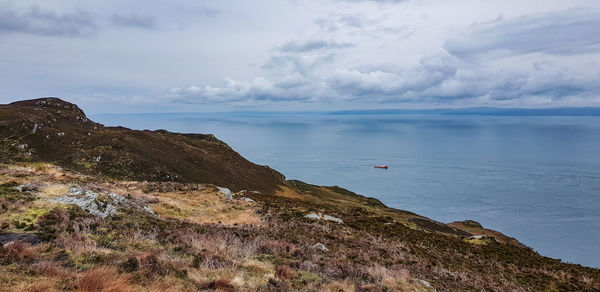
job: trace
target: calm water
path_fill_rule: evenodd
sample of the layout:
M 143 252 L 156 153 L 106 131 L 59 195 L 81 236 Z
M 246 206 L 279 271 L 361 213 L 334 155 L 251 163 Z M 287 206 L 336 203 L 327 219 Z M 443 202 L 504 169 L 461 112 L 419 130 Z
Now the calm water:
M 600 117 L 521 117 L 410 115 L 356 115 L 342 116 L 311 114 L 282 115 L 250 114 L 154 114 L 150 115 L 91 115 L 94 120 L 109 125 L 121 125 L 137 129 L 164 129 L 181 132 L 213 133 L 251 161 L 273 167 L 291 178 L 322 185 L 338 185 L 368 196 L 376 197 L 391 207 L 409 210 L 442 222 L 471 219 L 516 238 L 544 255 L 587 266 L 600 267 Z M 375 164 L 388 164 L 389 170 L 373 169 Z

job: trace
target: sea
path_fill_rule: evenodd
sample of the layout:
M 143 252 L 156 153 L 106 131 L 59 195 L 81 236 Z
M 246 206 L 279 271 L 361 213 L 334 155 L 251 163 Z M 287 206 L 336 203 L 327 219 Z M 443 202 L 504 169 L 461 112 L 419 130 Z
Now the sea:
M 542 255 L 590 267 L 600 268 L 600 116 L 529 116 L 369 113 L 297 113 L 231 112 L 225 113 L 113 114 L 89 115 L 94 120 L 109 126 L 119 125 L 135 129 L 164 129 L 177 132 L 198 133 L 212 133 L 250 161 L 276 169 L 289 178 L 320 185 L 336 185 L 366 196 L 374 197 L 391 207 L 411 211 L 441 222 L 450 222 L 469 219 L 480 222 L 483 226 L 516 238 Z M 374 165 L 389 165 L 388 169 L 375 169 Z

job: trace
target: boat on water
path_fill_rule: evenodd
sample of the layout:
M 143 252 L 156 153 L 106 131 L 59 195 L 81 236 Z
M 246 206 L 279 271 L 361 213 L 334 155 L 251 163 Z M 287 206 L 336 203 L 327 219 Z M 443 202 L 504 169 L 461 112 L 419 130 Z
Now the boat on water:
M 386 165 L 377 165 L 373 167 L 375 168 L 384 169 L 388 169 L 388 166 Z

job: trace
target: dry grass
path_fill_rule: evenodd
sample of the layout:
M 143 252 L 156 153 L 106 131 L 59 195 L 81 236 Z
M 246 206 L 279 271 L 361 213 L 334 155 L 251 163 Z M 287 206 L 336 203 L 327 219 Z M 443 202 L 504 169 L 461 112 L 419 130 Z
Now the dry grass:
M 22 260 L 31 258 L 35 253 L 35 249 L 33 249 L 29 243 L 24 242 L 20 240 L 15 240 L 17 241 L 12 241 L 5 244 L 0 248 L 0 261 L 6 263 L 10 263 Z
M 230 292 L 235 292 L 235 288 L 232 284 L 231 285 L 229 280 L 225 279 L 216 279 L 218 280 L 214 280 L 204 283 L 203 283 L 198 287 L 201 289 L 207 289 L 219 291 Z
M 259 224 L 261 222 L 260 218 L 256 213 L 254 204 L 240 200 L 227 200 L 223 198 L 223 195 L 211 189 L 204 189 L 206 190 L 187 192 L 175 192 L 161 193 L 155 197 L 160 202 L 149 205 L 154 211 L 164 217 L 185 220 L 193 223 L 202 224 L 210 224 L 217 223 L 225 225 Z
M 18 287 L 12 287 L 15 289 L 11 291 L 28 292 L 48 292 L 61 291 L 55 287 L 53 281 L 43 280 L 40 279 L 32 283 L 22 283 L 17 286 Z
M 117 269 L 106 267 L 100 267 L 83 272 L 79 277 L 79 292 L 115 292 L 136 291 L 136 287 L 132 286 L 130 280 L 129 276 L 118 273 Z
M 356 290 L 356 284 L 351 281 L 347 280 L 342 280 L 344 281 L 337 281 L 327 284 L 323 287 L 323 291 L 330 292 L 355 292 Z

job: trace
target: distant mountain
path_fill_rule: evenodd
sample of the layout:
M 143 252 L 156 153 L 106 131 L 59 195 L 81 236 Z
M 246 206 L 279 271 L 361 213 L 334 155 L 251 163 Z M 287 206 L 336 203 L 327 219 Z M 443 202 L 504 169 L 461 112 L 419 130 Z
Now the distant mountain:
M 600 107 L 574 107 L 538 109 L 503 108 L 486 107 L 476 107 L 472 108 L 450 109 L 424 109 L 420 110 L 402 109 L 384 109 L 362 110 L 349 110 L 329 112 L 330 115 L 378 115 L 401 114 L 415 114 L 460 115 L 480 115 L 484 116 L 488 115 L 505 116 L 600 116 Z

